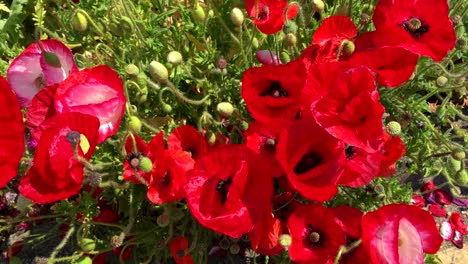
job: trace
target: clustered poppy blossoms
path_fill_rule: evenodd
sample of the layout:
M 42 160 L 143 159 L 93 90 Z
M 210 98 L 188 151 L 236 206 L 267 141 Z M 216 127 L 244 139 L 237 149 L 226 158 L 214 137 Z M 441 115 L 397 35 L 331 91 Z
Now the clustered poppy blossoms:
M 390 204 L 369 212 L 348 206 L 327 207 L 323 204 L 336 196 L 342 186 L 354 188 L 362 187 L 378 177 L 391 177 L 395 172 L 396 163 L 406 152 L 405 144 L 398 135 L 387 132 L 384 122 L 385 107 L 380 101 L 379 86 L 393 88 L 405 83 L 413 73 L 420 55 L 441 61 L 455 45 L 455 34 L 448 15 L 446 0 L 379 0 L 373 18 L 375 30 L 362 34 L 348 16 L 332 16 L 324 19 L 299 57 L 284 64 L 272 52 L 265 50 L 256 53 L 262 65 L 249 68 L 243 74 L 240 94 L 253 120 L 242 134 L 243 144 L 234 144 L 226 140 L 208 141 L 206 135 L 190 125 L 178 125 L 165 137 L 162 131 L 152 136 L 148 143 L 136 130 L 125 134 L 122 178 L 125 182 L 139 185 L 146 193 L 146 198 L 153 204 L 185 203 L 192 216 L 204 227 L 235 239 L 247 236 L 254 251 L 273 257 L 286 249 L 294 263 L 356 263 L 424 263 L 424 253 L 435 254 L 444 239 L 456 243 L 468 232 L 459 215 L 454 214 L 438 228 L 431 214 L 446 217 L 440 204 L 429 207 L 429 212 L 416 205 Z M 46 204 L 70 198 L 82 191 L 86 176 L 91 182 L 88 162 L 99 145 L 117 133 L 126 108 L 126 99 L 122 82 L 117 73 L 108 66 L 78 69 L 68 48 L 58 40 L 42 40 L 31 45 L 13 61 L 5 78 L 0 77 L 0 102 L 7 106 L 6 111 L 0 113 L 0 126 L 7 126 L 12 129 L 0 132 L 0 187 L 5 186 L 15 175 L 24 150 L 24 129 L 20 107 L 25 107 L 29 146 L 34 150 L 34 158 L 19 186 L 19 193 L 37 203 Z M 277 33 L 300 12 L 298 5 L 284 0 L 245 0 L 246 11 L 258 29 L 265 34 Z M 177 235 L 169 241 L 169 249 L 175 263 L 194 263 L 190 254 L 190 240 Z M 102 203 L 101 212 L 92 220 L 103 223 L 114 223 L 119 215 Z M 114 254 L 125 255 L 125 250 L 119 245 L 114 245 Z M 433 192 L 438 202 L 445 199 L 444 192 Z

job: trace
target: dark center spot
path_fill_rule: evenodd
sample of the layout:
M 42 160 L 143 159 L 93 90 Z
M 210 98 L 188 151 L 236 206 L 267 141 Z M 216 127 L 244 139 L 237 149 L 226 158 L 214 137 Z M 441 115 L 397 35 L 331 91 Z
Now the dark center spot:
M 227 195 L 229 191 L 229 188 L 232 183 L 232 179 L 229 179 L 225 180 L 219 180 L 219 181 L 216 187 L 216 191 L 220 194 L 221 198 L 221 202 L 223 206 L 227 200 Z
M 257 18 L 257 20 L 263 21 L 268 19 L 269 13 L 269 8 L 267 6 L 263 6 L 262 10 L 258 13 Z
M 177 253 L 177 257 L 182 258 L 186 256 L 186 254 L 185 250 L 181 249 L 178 249 L 176 255 Z
M 363 123 L 368 119 L 366 118 L 368 117 L 365 116 L 361 117 L 359 121 L 362 123 Z
M 307 228 L 307 235 L 306 239 L 311 243 L 314 245 L 316 245 L 320 243 L 321 242 L 320 238 L 321 239 L 320 233 L 319 233 L 313 229 L 312 225 L 308 225 Z
M 169 171 L 166 171 L 165 174 L 161 180 L 161 184 L 165 186 L 168 186 L 171 181 L 171 179 Z
M 190 155 L 191 153 L 191 156 L 194 160 L 196 157 L 196 150 L 194 148 L 186 147 L 188 148 L 184 148 L 183 150 L 189 153 Z
M 271 151 L 275 151 L 276 149 L 276 143 L 275 139 L 271 138 L 267 138 L 269 139 L 265 140 L 264 144 L 264 148 Z
M 276 98 L 283 97 L 287 97 L 288 95 L 287 91 L 282 87 L 280 82 L 276 81 L 273 81 L 270 85 L 267 90 L 266 90 L 261 94 L 259 95 L 262 97 L 266 96 L 270 96 Z
M 295 165 L 294 172 L 297 174 L 303 174 L 314 168 L 319 165 L 322 161 L 322 158 L 317 154 L 312 152 L 308 152 L 310 153 L 305 154 L 296 166 Z
M 138 168 L 140 164 L 141 153 L 137 152 L 130 152 L 127 156 L 127 160 L 130 165 L 134 168 Z
M 420 39 L 425 33 L 429 31 L 429 25 L 424 22 L 424 21 L 414 17 L 409 19 L 398 25 L 399 26 L 403 28 L 416 40 Z
M 347 145 L 345 149 L 346 158 L 349 160 L 352 159 L 355 153 L 354 149 L 355 147 L 351 145 Z

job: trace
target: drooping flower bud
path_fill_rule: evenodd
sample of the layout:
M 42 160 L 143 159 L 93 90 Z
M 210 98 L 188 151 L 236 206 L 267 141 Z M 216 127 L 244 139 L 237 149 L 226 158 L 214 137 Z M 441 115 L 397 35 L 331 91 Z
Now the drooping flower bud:
M 313 0 L 312 3 L 312 7 L 315 12 L 322 13 L 324 10 L 324 6 L 325 8 L 324 2 L 321 0 Z
M 466 158 L 466 153 L 462 150 L 464 149 L 458 148 L 457 148 L 453 150 L 451 154 L 454 159 L 457 160 L 461 161 L 462 160 Z
M 436 81 L 437 86 L 439 87 L 443 87 L 447 84 L 448 80 L 448 78 L 444 76 L 439 76 Z
M 217 111 L 221 116 L 226 117 L 230 117 L 234 111 L 234 108 L 232 104 L 228 102 L 222 102 L 217 105 Z
M 183 60 L 181 53 L 177 51 L 171 51 L 167 56 L 167 60 L 170 64 L 175 65 L 181 64 Z
M 297 38 L 295 34 L 291 33 L 289 33 L 285 36 L 284 40 L 285 44 L 289 47 L 291 47 L 295 46 L 297 42 Z
M 74 15 L 71 22 L 72 24 L 73 29 L 79 32 L 83 32 L 87 30 L 88 24 L 88 22 L 86 16 L 79 12 L 78 12 L 74 14 Z
M 133 22 L 130 18 L 126 16 L 122 16 L 120 19 L 119 24 L 120 28 L 122 31 L 127 33 L 130 34 L 134 32 L 134 26 Z
M 44 59 L 47 64 L 54 67 L 59 68 L 62 66 L 59 58 L 55 53 L 46 51 L 46 52 L 43 53 Z
M 243 24 L 244 18 L 244 16 L 242 12 L 239 8 L 234 8 L 231 10 L 230 17 L 232 22 L 234 26 L 239 27 Z
M 132 116 L 129 118 L 128 125 L 130 129 L 133 133 L 139 133 L 141 130 L 142 124 L 139 118 L 135 116 Z
M 149 66 L 149 72 L 153 79 L 159 82 L 164 82 L 168 80 L 169 74 L 167 69 L 164 65 L 159 62 L 155 61 L 152 61 Z
M 197 3 L 195 7 L 192 11 L 192 17 L 195 22 L 200 23 L 204 22 L 206 17 L 204 9 L 199 5 Z
M 283 32 L 286 34 L 290 33 L 295 34 L 297 33 L 298 26 L 297 25 L 294 21 L 290 20 L 288 20 L 285 24 L 283 28 Z
M 93 251 L 96 247 L 96 243 L 93 239 L 87 238 L 82 238 L 79 245 L 82 251 L 86 253 L 89 252 Z
M 135 78 L 138 77 L 139 73 L 139 68 L 134 64 L 129 64 L 125 67 L 125 71 L 129 77 Z

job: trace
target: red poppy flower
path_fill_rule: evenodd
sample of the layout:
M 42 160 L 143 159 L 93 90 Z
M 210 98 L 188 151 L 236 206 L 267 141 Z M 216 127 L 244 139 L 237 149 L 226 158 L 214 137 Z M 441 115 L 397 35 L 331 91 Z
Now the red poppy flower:
M 244 74 L 242 81 L 242 96 L 250 113 L 255 120 L 266 123 L 273 122 L 290 122 L 295 118 L 299 111 L 303 107 L 305 100 L 304 95 L 302 92 L 306 77 L 305 69 L 301 61 L 297 60 L 284 65 L 270 65 L 259 67 L 254 67 L 247 70 Z
M 10 65 L 8 69 L 7 76 L 8 81 L 15 92 L 21 107 L 28 107 L 34 95 L 46 86 L 56 84 L 64 80 L 72 73 L 79 70 L 75 64 L 71 50 L 59 41 L 52 39 L 47 40 L 40 40 L 41 44 L 46 52 L 51 52 L 55 54 L 60 61 L 60 65 L 52 66 L 47 63 L 42 52 L 37 43 L 30 44 Z
M 47 119 L 55 115 L 56 113 L 54 105 L 54 98 L 56 90 L 58 85 L 56 84 L 54 85 L 48 86 L 39 91 L 33 98 L 31 104 L 28 108 L 26 114 L 26 126 L 30 129 L 32 137 L 37 141 L 39 141 L 42 130 L 35 131 L 35 129 Z
M 279 31 L 283 28 L 286 19 L 293 19 L 298 13 L 298 8 L 296 4 L 292 4 L 288 6 L 288 2 L 283 0 L 245 0 L 246 10 L 248 14 L 253 20 L 253 22 L 262 33 L 267 34 L 273 34 Z
M 254 229 L 248 233 L 252 249 L 258 253 L 264 255 L 273 256 L 278 254 L 285 249 L 279 242 L 279 238 L 283 231 L 282 224 L 280 220 L 273 217 L 272 213 L 271 208 L 265 208 L 260 220 L 256 223 Z
M 345 143 L 365 150 L 371 152 L 375 152 L 378 148 L 383 137 L 383 130 L 382 117 L 385 109 L 379 101 L 379 95 L 375 85 L 373 75 L 367 68 L 363 67 L 353 68 L 349 65 L 344 63 L 328 63 L 320 65 L 314 72 L 309 75 L 305 89 L 305 93 L 310 94 L 312 102 L 310 108 L 318 124 L 324 128 L 328 133 L 341 140 Z
M 339 184 L 348 186 L 353 187 L 359 187 L 369 183 L 376 177 L 377 177 L 379 172 L 381 159 L 381 154 L 378 152 L 369 152 L 363 149 L 358 148 L 348 144 L 345 148 L 346 161 L 343 172 L 340 177 Z
M 246 130 L 244 134 L 247 147 L 248 147 L 257 153 L 260 154 L 265 161 L 270 164 L 269 169 L 270 167 L 271 172 L 274 177 L 278 177 L 284 174 L 283 170 L 276 158 L 276 147 L 279 137 L 281 130 L 282 132 L 283 126 L 280 124 L 275 123 L 265 124 L 257 122 L 253 122 L 249 124 L 249 128 Z
M 454 229 L 455 229 L 459 232 L 464 235 L 468 234 L 468 226 L 463 222 L 463 218 L 461 217 L 460 213 L 456 212 L 451 213 L 449 220 L 454 225 Z
M 335 221 L 335 217 L 332 210 L 325 207 L 319 204 L 310 204 L 298 206 L 286 223 L 292 238 L 292 243 L 288 249 L 291 260 L 301 263 L 327 263 L 327 261 L 334 259 L 340 247 L 346 244 L 346 239 L 345 234 L 341 227 Z
M 194 263 L 191 256 L 188 251 L 188 245 L 189 243 L 187 238 L 180 236 L 173 238 L 170 243 L 170 251 L 172 256 L 177 264 L 189 264 Z
M 135 169 L 139 176 L 143 179 L 148 183 L 150 178 L 151 172 L 143 172 L 139 167 L 134 169 L 131 164 L 133 159 L 139 159 L 143 156 L 148 156 L 150 151 L 148 146 L 138 135 L 134 134 L 132 139 L 132 136 L 127 137 L 125 144 L 125 149 L 127 154 L 127 158 L 124 163 L 123 179 L 128 182 L 134 182 L 139 184 L 143 184 L 146 182 L 143 182 L 135 176 Z M 160 153 L 164 151 L 164 144 L 163 133 L 161 132 L 153 138 L 153 147 L 156 147 L 152 150 L 157 152 L 155 153 Z M 151 155 L 150 159 L 154 163 L 156 159 L 155 158 L 156 155 Z
M 433 217 L 426 211 L 416 207 L 404 204 L 391 204 L 382 207 L 375 211 L 367 213 L 363 216 L 361 225 L 363 230 L 362 239 L 363 244 L 367 248 L 373 262 L 378 263 L 398 263 L 405 264 L 424 263 L 424 253 L 433 254 L 437 252 L 440 247 L 443 240 L 440 235 Z
M 169 136 L 167 142 L 169 150 L 175 150 L 177 149 L 185 151 L 191 154 L 192 158 L 195 159 L 200 156 L 204 155 L 207 151 L 206 141 L 202 135 L 198 133 L 198 131 L 193 127 L 188 125 L 180 126 L 175 128 Z
M 396 163 L 406 152 L 406 147 L 404 143 L 399 136 L 391 136 L 386 132 L 384 130 L 384 143 L 381 147 L 379 152 L 381 157 L 380 168 L 378 175 L 382 177 L 387 177 L 393 175 L 395 172 L 396 167 Z
M 329 134 L 314 122 L 313 118 L 309 116 L 304 116 L 293 122 L 290 127 L 282 132 L 277 147 L 277 158 L 282 166 L 291 184 L 301 195 L 310 200 L 323 201 L 327 201 L 336 194 L 338 190 L 336 184 L 341 173 L 342 164 L 344 164 L 344 158 L 343 144 Z
M 272 192 L 271 176 L 263 173 L 265 166 L 260 158 L 252 151 L 243 145 L 228 145 L 213 150 L 196 160 L 194 168 L 189 174 L 189 179 L 184 188 L 186 192 L 186 200 L 190 210 L 196 219 L 204 226 L 217 232 L 237 238 L 252 230 L 255 224 L 260 218 L 263 209 L 269 206 Z
M 0 105 L 4 108 L 0 113 L 0 127 L 4 128 L 0 130 L 0 169 L 2 173 L 0 177 L 0 188 L 6 186 L 9 181 L 17 175 L 18 166 L 24 151 L 24 133 L 23 116 L 14 93 L 11 90 L 5 78 L 0 75 Z
M 38 203 L 48 203 L 59 200 L 66 199 L 80 191 L 83 180 L 83 171 L 84 165 L 74 157 L 74 148 L 70 142 L 70 140 L 78 142 L 77 145 L 78 155 L 86 159 L 90 158 L 97 144 L 98 136 L 99 120 L 92 116 L 79 113 L 68 113 L 64 114 L 59 114 L 44 121 L 39 128 L 43 131 L 34 155 L 33 165 L 22 179 L 19 188 L 22 195 Z
M 402 47 L 418 55 L 431 57 L 434 61 L 441 61 L 446 55 L 448 51 L 454 48 L 456 36 L 452 23 L 448 15 L 448 4 L 446 0 L 382 0 L 378 2 L 374 12 L 373 20 L 376 30 L 373 34 L 373 39 L 376 44 L 380 46 L 397 46 Z
M 58 113 L 77 112 L 92 115 L 98 118 L 101 124 L 99 130 L 99 142 L 103 142 L 109 137 L 115 134 L 119 128 L 121 119 L 124 113 L 126 100 L 123 89 L 123 84 L 117 73 L 108 66 L 98 66 L 91 69 L 87 69 L 74 73 L 58 85 L 55 97 L 55 108 Z

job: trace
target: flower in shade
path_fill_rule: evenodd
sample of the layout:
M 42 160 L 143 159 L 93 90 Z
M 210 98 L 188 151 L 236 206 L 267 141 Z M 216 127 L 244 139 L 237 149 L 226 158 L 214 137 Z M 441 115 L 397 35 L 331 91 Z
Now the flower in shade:
M 169 246 L 170 252 L 176 264 L 190 264 L 194 263 L 191 256 L 188 251 L 188 245 L 189 243 L 187 237 L 177 236 L 172 239 Z
M 83 171 L 84 167 L 83 163 L 75 158 L 74 152 L 81 157 L 88 160 L 91 156 L 97 144 L 98 136 L 99 120 L 93 116 L 77 113 L 66 113 L 56 115 L 43 122 L 39 128 L 42 132 L 41 136 L 34 154 L 33 166 L 27 171 L 26 175 L 22 178 L 19 186 L 19 190 L 21 194 L 35 202 L 43 204 L 69 198 L 70 196 L 78 194 L 81 188 L 83 180 Z
M 396 46 L 401 47 L 418 55 L 431 57 L 434 61 L 440 61 L 447 55 L 448 51 L 454 48 L 456 39 L 456 35 L 451 21 L 448 15 L 449 6 L 446 0 L 382 0 L 378 2 L 374 12 L 373 20 L 376 30 L 373 34 L 373 41 L 379 46 Z
M 11 90 L 5 78 L 0 75 L 0 105 L 4 108 L 0 113 L 0 133 L 0 168 L 1 172 L 0 181 L 0 188 L 2 188 L 13 178 L 17 175 L 18 166 L 24 151 L 24 132 L 23 117 L 19 106 L 14 94 Z
M 255 152 L 242 145 L 228 145 L 213 150 L 196 160 L 193 170 L 189 172 L 189 178 L 187 183 L 184 187 L 188 206 L 193 215 L 202 225 L 219 233 L 238 238 L 252 230 L 255 223 L 259 221 L 263 209 L 269 206 L 272 193 L 271 177 L 267 174 L 263 173 L 265 166 Z
M 7 78 L 12 88 L 15 92 L 21 107 L 28 107 L 34 95 L 46 86 L 59 83 L 64 80 L 72 73 L 79 70 L 75 64 L 71 50 L 59 41 L 52 39 L 42 40 L 40 42 L 45 52 L 49 52 L 56 55 L 50 55 L 59 59 L 59 65 L 52 65 L 46 61 L 45 56 L 37 43 L 30 44 L 10 65 L 7 72 Z
M 248 14 L 253 20 L 253 22 L 262 33 L 267 34 L 273 34 L 279 31 L 283 28 L 286 19 L 293 19 L 298 13 L 298 8 L 296 4 L 292 4 L 288 5 L 288 2 L 283 0 L 245 0 L 246 10 Z
M 260 67 L 254 67 L 247 70 L 244 74 L 242 81 L 242 89 L 241 93 L 243 98 L 250 113 L 255 120 L 265 123 L 276 121 L 281 122 L 291 122 L 297 115 L 305 102 L 305 97 L 302 91 L 306 78 L 306 74 L 305 69 L 301 61 L 296 60 L 284 65 L 268 65 Z
M 32 138 L 36 141 L 39 141 L 42 131 L 35 129 L 38 127 L 47 119 L 55 115 L 56 113 L 54 105 L 54 98 L 57 87 L 57 84 L 48 86 L 39 91 L 33 98 L 31 104 L 28 108 L 26 114 L 26 126 L 30 129 Z
M 342 143 L 329 134 L 314 121 L 313 117 L 308 116 L 304 116 L 293 122 L 290 127 L 281 133 L 277 147 L 277 158 L 284 170 L 291 184 L 301 195 L 310 200 L 322 201 L 327 201 L 338 192 L 336 185 L 340 176 L 345 159 Z
M 54 100 L 56 113 L 78 112 L 94 116 L 98 118 L 100 122 L 99 135 L 99 142 L 103 142 L 109 137 L 115 134 L 120 126 L 120 122 L 125 110 L 126 99 L 124 93 L 122 81 L 114 70 L 107 66 L 98 66 L 93 68 L 80 71 L 69 76 L 65 81 L 61 82 L 57 88 Z
M 198 157 L 204 155 L 207 151 L 206 141 L 204 137 L 193 127 L 189 125 L 184 125 L 178 127 L 174 129 L 168 137 L 167 144 L 169 150 L 181 150 L 185 151 L 191 155 L 194 160 Z
M 346 245 L 346 236 L 341 226 L 335 222 L 335 217 L 333 211 L 319 204 L 309 204 L 298 206 L 287 221 L 287 227 L 292 238 L 292 242 L 288 249 L 291 260 L 298 263 L 326 263 L 331 260 L 334 260 L 340 247 Z
M 390 204 L 382 207 L 375 211 L 369 212 L 363 216 L 361 224 L 363 232 L 362 237 L 362 242 L 367 249 L 374 263 L 394 263 L 407 264 L 424 263 L 424 253 L 433 254 L 437 252 L 440 247 L 443 240 L 439 233 L 435 222 L 430 213 L 417 207 L 405 204 Z

